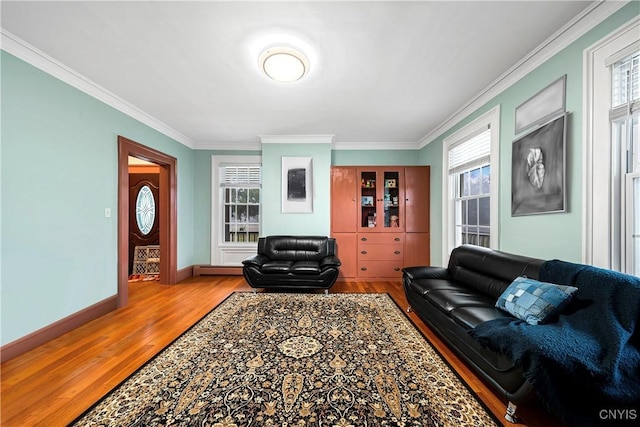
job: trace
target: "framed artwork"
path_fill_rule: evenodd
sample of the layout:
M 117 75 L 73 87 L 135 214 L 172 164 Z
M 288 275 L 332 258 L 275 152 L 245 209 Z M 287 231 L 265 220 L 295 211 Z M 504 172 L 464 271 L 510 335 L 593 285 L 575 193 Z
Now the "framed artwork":
M 282 194 L 281 207 L 282 213 L 313 213 L 313 190 L 312 157 L 282 157 Z
M 566 196 L 565 173 L 566 158 L 565 147 L 567 114 L 563 114 L 556 118 L 514 141 L 512 148 L 512 216 L 516 216 L 566 211 Z
M 565 107 L 566 75 L 564 75 L 516 108 L 515 113 L 515 133 L 518 134 L 535 125 L 545 123 L 553 117 L 565 112 Z

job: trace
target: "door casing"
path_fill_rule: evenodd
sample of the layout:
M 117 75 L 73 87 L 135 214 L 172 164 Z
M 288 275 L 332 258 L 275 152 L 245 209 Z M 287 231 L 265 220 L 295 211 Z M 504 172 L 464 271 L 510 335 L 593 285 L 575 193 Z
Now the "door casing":
M 118 308 L 126 305 L 128 301 L 128 263 L 129 251 L 128 247 L 129 233 L 129 175 L 128 158 L 131 156 L 154 163 L 160 166 L 159 186 L 160 246 L 160 284 L 175 284 L 177 280 L 177 180 L 176 169 L 177 159 L 154 149 L 145 146 L 122 136 L 118 136 Z

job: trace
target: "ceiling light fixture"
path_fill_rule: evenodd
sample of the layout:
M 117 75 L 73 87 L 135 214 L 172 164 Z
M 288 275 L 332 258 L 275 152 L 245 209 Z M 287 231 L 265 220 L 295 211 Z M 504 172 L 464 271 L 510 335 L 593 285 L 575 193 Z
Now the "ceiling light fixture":
M 287 83 L 297 81 L 309 72 L 309 62 L 306 56 L 301 52 L 295 48 L 283 46 L 269 47 L 260 55 L 259 60 L 260 67 L 267 76 L 274 80 Z

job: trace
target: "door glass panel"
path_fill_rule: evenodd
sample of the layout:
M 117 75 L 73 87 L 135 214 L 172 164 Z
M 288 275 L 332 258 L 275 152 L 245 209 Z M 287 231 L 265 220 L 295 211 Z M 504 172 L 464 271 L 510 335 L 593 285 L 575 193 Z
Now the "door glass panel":
M 146 184 L 139 191 L 136 200 L 136 221 L 139 229 L 142 234 L 145 235 L 149 234 L 153 226 L 156 214 L 155 207 L 155 200 L 152 191 Z
M 384 227 L 399 227 L 400 216 L 399 207 L 399 187 L 400 185 L 398 172 L 384 172 Z

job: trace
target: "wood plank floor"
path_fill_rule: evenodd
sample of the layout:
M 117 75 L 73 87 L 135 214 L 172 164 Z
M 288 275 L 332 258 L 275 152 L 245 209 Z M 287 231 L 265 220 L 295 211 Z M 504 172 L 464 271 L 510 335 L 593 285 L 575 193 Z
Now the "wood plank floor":
M 241 276 L 201 276 L 189 278 L 177 285 L 163 285 L 153 282 L 130 283 L 129 304 L 7 362 L 1 365 L 1 426 L 64 426 L 81 414 L 235 291 L 252 291 Z M 459 360 L 446 347 L 414 314 L 410 312 L 409 317 L 491 411 L 501 420 L 505 412 L 505 402 L 500 399 Z M 389 282 L 338 282 L 330 292 L 387 292 L 404 309 L 407 305 L 401 284 Z M 559 426 L 560 424 L 534 404 L 517 408 L 524 424 L 507 424 L 511 426 L 525 425 L 534 426 Z

